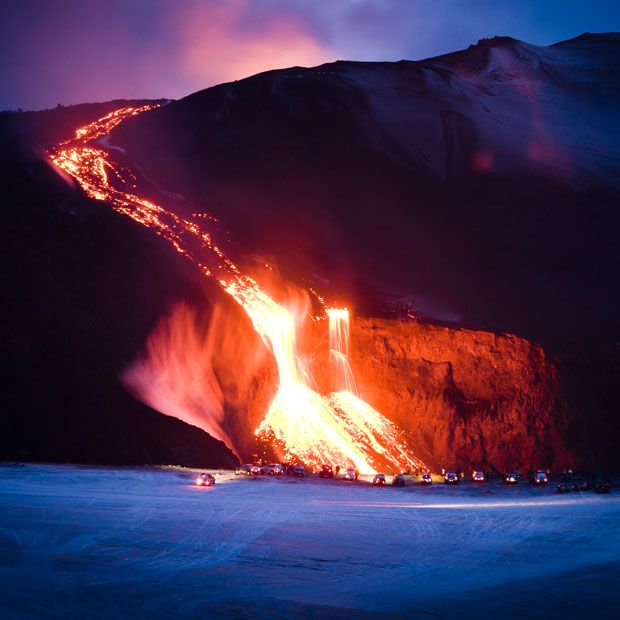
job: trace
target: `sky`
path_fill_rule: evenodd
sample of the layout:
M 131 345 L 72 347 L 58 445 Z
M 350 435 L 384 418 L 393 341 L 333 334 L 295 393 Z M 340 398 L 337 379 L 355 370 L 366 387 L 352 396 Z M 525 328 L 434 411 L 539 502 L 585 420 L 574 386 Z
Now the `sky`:
M 545 45 L 571 38 L 585 32 L 620 31 L 620 2 L 614 0 L 96 0 L 3 0 L 0 5 L 0 110 L 21 108 L 27 110 L 118 98 L 178 98 L 216 84 L 246 77 L 265 70 L 296 65 L 311 66 L 340 59 L 369 60 L 421 59 L 464 48 L 484 37 L 507 35 L 535 44 Z

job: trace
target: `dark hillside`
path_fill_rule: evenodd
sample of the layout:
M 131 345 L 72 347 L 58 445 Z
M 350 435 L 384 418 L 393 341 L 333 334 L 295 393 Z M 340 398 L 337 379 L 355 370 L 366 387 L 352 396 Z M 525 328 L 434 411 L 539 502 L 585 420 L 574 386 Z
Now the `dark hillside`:
M 174 300 L 183 298 L 207 305 L 205 283 L 192 274 L 178 256 L 157 238 L 97 203 L 89 200 L 59 177 L 44 161 L 27 155 L 28 147 L 5 158 L 0 175 L 4 190 L 1 214 L 3 282 L 2 323 L 3 327 L 2 384 L 3 401 L 0 437 L 0 459 L 140 464 L 145 463 L 169 463 L 199 466 L 229 466 L 237 461 L 222 443 L 213 439 L 203 431 L 153 411 L 130 396 L 119 383 L 119 374 L 143 343 L 147 335 Z M 2 130 L 17 134 L 26 125 L 47 128 L 47 111 L 40 120 L 33 113 L 26 122 L 15 114 L 16 127 L 8 127 L 5 118 Z M 40 144 L 56 134 L 56 127 L 30 133 L 21 145 Z M 108 106 L 89 106 L 88 113 L 97 116 Z M 63 123 L 77 127 L 78 122 L 67 117 Z M 89 118 L 78 113 L 79 122 Z

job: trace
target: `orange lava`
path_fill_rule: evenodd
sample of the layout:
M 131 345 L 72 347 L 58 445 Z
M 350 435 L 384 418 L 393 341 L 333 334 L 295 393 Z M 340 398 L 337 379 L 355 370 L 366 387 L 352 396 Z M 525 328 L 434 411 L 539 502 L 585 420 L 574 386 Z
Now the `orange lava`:
M 312 389 L 309 374 L 296 350 L 296 330 L 305 318 L 305 310 L 280 304 L 273 300 L 255 279 L 243 274 L 200 225 L 133 193 L 136 186 L 134 173 L 113 160 L 109 152 L 97 142 L 124 120 L 157 107 L 149 105 L 119 109 L 77 130 L 74 139 L 63 142 L 48 155 L 52 163 L 76 180 L 89 197 L 107 203 L 117 212 L 127 216 L 164 238 L 181 254 L 194 263 L 206 276 L 215 277 L 223 289 L 236 300 L 248 315 L 255 329 L 274 356 L 279 374 L 279 388 L 262 422 L 255 432 L 257 437 L 283 446 L 284 457 L 300 461 L 313 468 L 329 463 L 343 467 L 353 465 L 362 473 L 375 473 L 378 469 L 403 470 L 423 465 L 407 450 L 402 431 L 357 395 L 348 357 L 349 337 L 349 315 L 347 310 L 327 310 L 330 320 L 330 358 L 334 366 L 336 392 L 324 396 Z M 214 219 L 205 215 L 206 223 Z M 209 266 L 203 261 L 209 256 Z

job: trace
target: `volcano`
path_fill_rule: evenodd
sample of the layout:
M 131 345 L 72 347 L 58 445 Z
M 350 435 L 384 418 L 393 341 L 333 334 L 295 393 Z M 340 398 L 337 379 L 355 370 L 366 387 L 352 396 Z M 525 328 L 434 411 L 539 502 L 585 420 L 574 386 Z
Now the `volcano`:
M 615 379 L 618 368 L 618 212 L 620 35 L 586 35 L 546 48 L 503 37 L 481 41 L 464 51 L 420 62 L 378 63 L 338 62 L 318 67 L 274 71 L 202 91 L 177 102 L 129 102 L 147 108 L 97 137 L 98 145 L 130 170 L 132 191 L 189 223 L 206 218 L 215 242 L 241 271 L 260 281 L 266 264 L 278 266 L 278 279 L 312 291 L 317 298 L 349 305 L 356 313 L 351 328 L 351 365 L 364 401 L 405 432 L 416 454 L 432 466 L 460 464 L 499 469 L 525 465 L 616 467 L 619 394 Z M 277 390 L 274 350 L 256 327 L 256 316 L 245 316 L 220 288 L 207 259 L 186 260 L 187 251 L 101 204 L 98 196 L 60 177 L 49 166 L 47 153 L 81 126 L 129 104 L 112 102 L 36 113 L 3 113 L 3 174 L 9 193 L 3 213 L 8 280 L 4 388 L 9 397 L 1 450 L 4 458 L 128 462 L 233 463 L 235 458 L 223 444 L 184 422 L 157 414 L 166 408 L 133 399 L 119 381 L 160 325 L 188 306 L 192 333 L 204 342 L 213 331 L 200 323 L 219 312 L 235 321 L 235 347 L 226 346 L 219 331 L 206 368 L 199 367 L 200 386 L 208 371 L 210 389 L 218 394 L 223 440 L 233 438 L 239 455 L 250 457 L 254 434 Z M 330 392 L 330 350 L 326 322 L 312 321 L 301 328 L 299 347 L 320 393 Z

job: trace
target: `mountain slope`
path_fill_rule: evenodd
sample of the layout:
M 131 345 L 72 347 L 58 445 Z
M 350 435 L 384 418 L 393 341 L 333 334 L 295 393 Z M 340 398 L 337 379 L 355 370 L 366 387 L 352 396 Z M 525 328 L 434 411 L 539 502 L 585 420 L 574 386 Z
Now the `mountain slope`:
M 59 176 L 42 159 L 41 146 L 86 119 L 96 118 L 119 105 L 115 102 L 25 115 L 2 115 L 3 155 L 0 169 L 3 191 L 2 209 L 0 214 L 3 278 L 1 383 L 3 404 L 0 420 L 0 459 L 134 464 L 165 463 L 199 466 L 232 466 L 237 460 L 224 445 L 198 429 L 149 409 L 129 395 L 119 382 L 119 375 L 173 301 L 181 298 L 208 305 L 204 282 L 185 268 L 184 262 L 165 244 L 102 205 L 89 200 Z
M 607 343 L 620 337 L 617 238 L 620 188 L 620 37 L 588 35 L 549 47 L 537 47 L 505 37 L 481 41 L 464 51 L 419 62 L 377 63 L 338 62 L 310 69 L 296 68 L 270 72 L 202 91 L 128 122 L 110 136 L 159 184 L 220 217 L 240 256 L 270 256 L 290 274 L 310 279 L 329 296 L 344 298 L 363 314 L 388 313 L 389 302 L 412 298 L 424 318 L 511 332 L 560 348 L 594 342 Z

